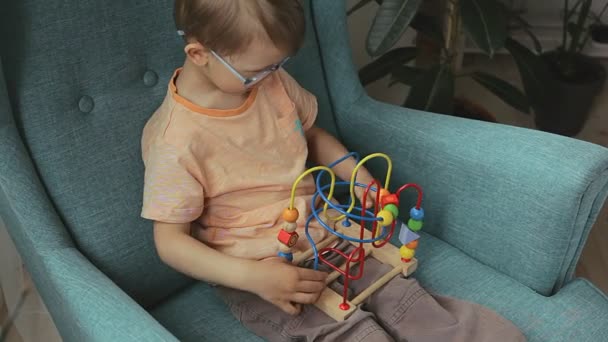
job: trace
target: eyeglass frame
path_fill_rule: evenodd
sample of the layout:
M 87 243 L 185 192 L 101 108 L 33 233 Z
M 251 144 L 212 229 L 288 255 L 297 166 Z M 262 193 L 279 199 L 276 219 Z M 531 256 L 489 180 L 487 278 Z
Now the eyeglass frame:
M 243 83 L 245 89 L 249 89 L 264 79 L 268 76 L 282 67 L 290 58 L 290 56 L 285 57 L 281 62 L 270 65 L 262 70 L 252 77 L 245 77 L 238 72 L 233 66 L 213 50 L 209 50 L 214 57 L 222 64 Z

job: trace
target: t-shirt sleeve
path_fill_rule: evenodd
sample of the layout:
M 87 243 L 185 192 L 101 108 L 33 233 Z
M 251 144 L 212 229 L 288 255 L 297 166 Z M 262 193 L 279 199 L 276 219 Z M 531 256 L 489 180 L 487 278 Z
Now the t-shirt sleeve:
M 279 69 L 277 73 L 285 89 L 287 94 L 294 103 L 302 124 L 304 130 L 306 131 L 312 127 L 316 119 L 318 112 L 318 105 L 316 97 L 298 84 L 296 80 L 283 69 Z
M 142 210 L 141 217 L 156 221 L 171 223 L 189 223 L 200 217 L 203 211 L 204 203 L 204 194 L 203 187 L 195 175 L 195 167 L 192 162 L 184 153 L 180 153 L 177 148 L 165 143 L 157 143 L 151 145 L 145 157 L 145 178 Z

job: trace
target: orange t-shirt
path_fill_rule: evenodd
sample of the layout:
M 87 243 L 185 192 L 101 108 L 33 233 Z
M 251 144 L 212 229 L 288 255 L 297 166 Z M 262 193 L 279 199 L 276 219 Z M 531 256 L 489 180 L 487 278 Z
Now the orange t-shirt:
M 315 97 L 304 89 L 285 71 L 281 69 L 270 76 L 251 92 L 245 102 L 238 108 L 230 110 L 217 110 L 200 107 L 179 95 L 175 85 L 180 68 L 171 80 L 166 98 L 145 126 L 142 139 L 142 151 L 145 168 L 145 180 L 142 217 L 152 220 L 170 223 L 193 223 L 193 235 L 217 250 L 235 256 L 254 259 L 263 259 L 277 255 L 278 249 L 277 235 L 282 225 L 281 212 L 288 206 L 292 184 L 305 169 L 308 151 L 305 133 L 314 123 L 317 113 L 317 103 Z M 298 220 L 299 241 L 294 250 L 299 251 L 309 248 L 304 232 L 304 225 L 310 212 L 312 194 L 316 191 L 312 176 L 308 176 L 299 184 L 295 205 L 301 214 Z M 328 233 L 316 223 L 308 229 L 315 242 L 323 239 Z

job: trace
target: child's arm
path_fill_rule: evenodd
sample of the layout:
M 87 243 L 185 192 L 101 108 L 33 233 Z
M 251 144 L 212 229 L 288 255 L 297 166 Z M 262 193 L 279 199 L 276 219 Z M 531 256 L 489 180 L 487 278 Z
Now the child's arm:
M 348 153 L 347 149 L 334 137 L 319 127 L 313 126 L 306 133 L 309 151 L 309 158 L 314 162 L 320 165 L 328 165 L 344 156 Z M 356 162 L 353 157 L 335 166 L 333 169 L 337 176 L 345 180 L 350 181 L 353 169 L 356 167 Z M 358 172 L 357 178 L 357 182 L 367 185 L 374 179 L 365 167 L 361 167 Z M 363 188 L 357 187 L 355 189 L 357 196 L 361 199 L 363 195 Z M 370 207 L 373 203 L 373 196 L 369 193 L 366 207 Z
M 290 314 L 298 314 L 300 309 L 299 304 L 312 304 L 317 300 L 325 286 L 326 273 L 297 267 L 281 262 L 270 262 L 242 259 L 224 254 L 211 248 L 190 236 L 190 224 L 174 224 L 159 222 L 154 223 L 154 238 L 158 254 L 164 262 L 175 269 L 196 279 L 254 293 L 277 306 L 284 311 Z

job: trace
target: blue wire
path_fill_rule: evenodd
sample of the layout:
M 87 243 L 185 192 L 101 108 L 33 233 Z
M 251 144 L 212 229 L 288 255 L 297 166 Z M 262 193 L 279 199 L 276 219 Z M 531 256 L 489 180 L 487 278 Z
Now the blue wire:
M 352 198 L 347 205 L 337 205 L 332 202 L 325 196 L 324 191 L 328 189 L 332 184 L 328 184 L 321 187 L 316 183 L 318 196 L 321 196 L 324 202 L 328 204 L 329 207 L 335 210 L 340 211 L 341 208 L 349 208 L 351 204 Z M 357 220 L 362 220 L 368 222 L 381 221 L 381 218 L 373 217 L 373 213 L 371 217 L 363 217 L 350 213 L 340 213 L 344 215 L 349 218 Z M 336 185 L 350 185 L 350 182 L 343 181 L 341 182 L 336 182 L 335 186 Z M 355 183 L 356 186 L 362 187 L 366 188 L 367 186 L 360 183 Z M 355 209 L 361 211 L 361 208 L 355 206 Z M 372 187 L 371 190 L 376 191 L 376 189 Z
M 335 205 L 324 195 L 324 191 L 332 185 L 330 184 L 321 187 L 321 177 L 328 171 L 322 170 L 317 176 L 315 184 L 316 186 L 316 192 L 313 196 L 312 203 L 316 203 L 319 195 L 328 206 L 349 218 L 370 222 L 383 220 L 374 216 L 372 212 L 358 207 L 353 208 L 357 210 L 364 216 L 348 213 L 340 209 L 346 209 L 350 207 L 352 203 L 352 199 L 349 195 L 349 201 L 347 205 Z M 314 270 L 318 269 L 319 256 L 317 247 L 309 232 L 309 225 L 313 218 L 316 218 L 323 228 L 342 239 L 349 241 L 361 243 L 371 243 L 385 239 L 388 234 L 386 227 L 382 227 L 382 234 L 376 238 L 363 240 L 350 237 L 339 233 L 325 223 L 319 216 L 319 212 L 324 209 L 321 208 L 317 209 L 313 209 L 311 214 L 308 218 L 305 225 L 305 234 L 313 250 L 314 256 Z M 355 152 L 351 152 L 327 166 L 331 168 L 351 157 L 355 159 L 358 164 L 360 158 L 359 154 Z M 335 185 L 350 185 L 350 182 L 343 181 L 341 182 L 336 182 Z M 367 185 L 355 182 L 355 185 L 367 189 Z M 378 190 L 375 188 L 371 187 L 372 192 Z M 364 215 L 369 215 L 373 217 L 367 217 Z

